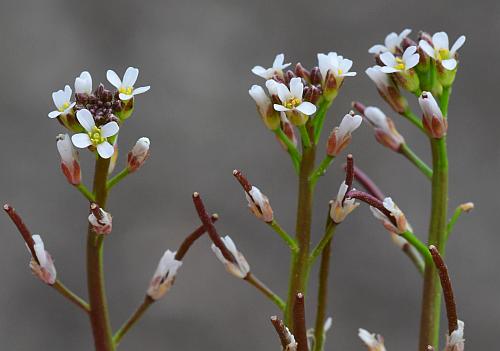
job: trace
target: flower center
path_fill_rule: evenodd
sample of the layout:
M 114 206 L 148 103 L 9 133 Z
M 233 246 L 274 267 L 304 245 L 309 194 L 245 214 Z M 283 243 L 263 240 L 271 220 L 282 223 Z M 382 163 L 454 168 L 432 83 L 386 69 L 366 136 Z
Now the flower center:
M 437 59 L 440 60 L 448 59 L 449 57 L 449 51 L 448 49 L 440 48 L 442 49 L 437 49 L 435 50 L 435 54 Z
M 133 89 L 134 88 L 130 86 L 128 87 L 120 87 L 119 92 L 127 95 L 132 95 Z
M 285 102 L 285 107 L 289 109 L 293 109 L 299 105 L 300 105 L 301 101 L 299 98 L 294 97 L 289 99 Z
M 70 105 L 71 104 L 67 101 L 65 102 L 60 106 L 58 110 L 60 111 L 58 112 L 64 112 Z
M 338 74 L 336 75 L 341 76 L 343 74 L 343 70 L 339 68 L 337 71 Z
M 405 64 L 403 60 L 401 59 L 403 58 L 396 57 L 396 64 L 394 68 L 398 69 L 399 70 L 405 70 Z
M 100 144 L 106 141 L 106 138 L 102 136 L 102 132 L 101 129 L 95 126 L 93 126 L 92 129 L 88 134 L 93 145 L 95 146 Z

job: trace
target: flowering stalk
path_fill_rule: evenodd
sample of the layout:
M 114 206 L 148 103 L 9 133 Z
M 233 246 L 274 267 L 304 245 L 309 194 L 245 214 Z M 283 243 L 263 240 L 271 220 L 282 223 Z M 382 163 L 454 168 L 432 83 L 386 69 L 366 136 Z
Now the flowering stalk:
M 413 164 L 430 180 L 432 180 L 433 173 L 431 168 L 413 152 L 413 151 L 406 143 L 402 143 L 399 149 L 399 153 L 400 153 L 404 156 Z
M 468 202 L 460 205 L 456 208 L 454 213 L 450 220 L 448 222 L 446 232 L 446 240 L 448 240 L 449 236 L 453 230 L 455 224 L 458 220 L 462 213 L 466 212 L 466 213 L 471 211 L 474 207 L 474 205 L 472 202 Z

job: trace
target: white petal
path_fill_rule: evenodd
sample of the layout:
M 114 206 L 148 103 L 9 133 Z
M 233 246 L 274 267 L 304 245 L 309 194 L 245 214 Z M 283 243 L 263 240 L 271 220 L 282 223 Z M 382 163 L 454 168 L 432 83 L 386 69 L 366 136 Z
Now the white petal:
M 63 90 L 59 90 L 57 91 L 52 93 L 52 96 L 54 103 L 55 104 L 57 108 L 59 108 L 66 102 Z
M 393 67 L 394 66 L 397 64 L 395 57 L 391 52 L 385 52 L 380 55 L 380 60 L 387 66 Z
M 289 90 L 287 86 L 282 83 L 278 83 L 277 87 L 278 93 L 278 95 L 280 99 L 283 103 L 287 101 L 288 99 L 293 97 Z
M 251 71 L 255 74 L 259 76 L 267 79 L 267 69 L 261 66 L 254 66 Z
M 84 133 L 80 133 L 73 135 L 71 138 L 72 141 L 74 146 L 80 148 L 85 148 L 91 145 L 92 143 L 88 134 Z
M 448 36 L 446 32 L 438 32 L 433 35 L 432 40 L 434 47 L 438 49 L 449 49 L 449 43 Z
M 86 131 L 90 132 L 95 125 L 95 123 L 92 115 L 90 111 L 86 109 L 82 109 L 82 110 L 77 111 L 76 117 L 79 122 Z
M 71 100 L 72 90 L 70 86 L 68 85 L 66 85 L 64 90 L 64 94 L 65 102 L 69 102 Z
M 398 35 L 394 32 L 388 34 L 385 39 L 385 46 L 391 51 L 395 49 L 399 44 L 399 39 Z
M 123 81 L 122 82 L 123 86 L 128 87 L 133 87 L 137 79 L 139 72 L 140 71 L 136 68 L 132 67 L 128 67 L 123 77 Z
M 113 121 L 114 122 L 110 122 L 101 127 L 101 135 L 106 138 L 114 135 L 118 133 L 119 129 L 119 127 L 117 123 Z
M 284 54 L 282 53 L 280 54 L 278 54 L 275 58 L 272 67 L 275 68 L 281 69 L 282 66 L 284 62 Z
M 419 54 L 414 54 L 405 61 L 405 66 L 407 70 L 416 66 L 419 62 Z
M 291 110 L 283 106 L 278 104 L 274 104 L 273 106 L 276 111 L 284 112 L 289 111 Z
M 413 30 L 406 28 L 408 29 L 405 29 L 401 32 L 399 36 L 399 40 L 401 41 L 409 35 L 412 31 Z
M 369 53 L 374 54 L 378 54 L 384 52 L 388 50 L 384 45 L 383 45 L 378 44 L 373 46 L 368 50 Z
M 455 69 L 457 65 L 457 61 L 454 59 L 448 59 L 441 61 L 441 62 L 444 68 L 448 70 L 453 70 Z
M 114 147 L 107 141 L 97 145 L 97 150 L 100 157 L 106 159 L 110 158 L 113 155 L 114 151 Z
M 434 57 L 434 49 L 428 42 L 424 40 L 420 40 L 419 42 L 419 46 L 428 56 L 433 57 Z
M 142 87 L 136 88 L 133 90 L 133 95 L 136 95 L 144 93 L 148 91 L 149 89 L 150 91 L 150 86 L 146 86 Z
M 121 87 L 122 83 L 121 79 L 118 76 L 113 70 L 108 70 L 106 74 L 107 79 L 114 87 L 118 89 Z
M 456 51 L 462 47 L 465 42 L 466 38 L 464 35 L 462 35 L 456 40 L 452 47 L 450 51 L 450 55 L 453 56 L 456 52 Z
M 346 72 L 348 73 L 344 73 L 340 76 L 344 77 L 347 76 L 356 76 L 357 74 L 357 72 Z
M 295 97 L 301 99 L 302 99 L 303 91 L 303 86 L 302 79 L 298 77 L 294 78 L 293 77 L 290 81 L 290 91 L 294 98 Z
M 51 118 L 55 118 L 61 115 L 61 112 L 57 111 L 51 111 L 50 113 L 49 111 L 48 117 Z
M 402 56 L 402 59 L 405 61 L 411 57 L 416 51 L 417 50 L 416 46 L 409 46 L 404 52 Z
M 271 95 L 278 95 L 278 87 L 279 83 L 272 79 L 270 79 L 266 81 L 265 85 Z
M 385 67 L 381 67 L 380 70 L 381 72 L 390 74 L 391 73 L 399 72 L 400 70 L 394 68 L 389 66 L 383 66 Z
M 340 65 L 340 70 L 341 68 L 342 72 L 348 72 L 351 68 L 353 64 L 353 61 L 349 59 L 343 59 Z
M 130 99 L 134 96 L 133 95 L 123 94 L 125 93 L 120 93 L 119 96 L 120 100 L 125 101 Z
M 302 102 L 300 105 L 295 108 L 297 110 L 301 112 L 306 115 L 311 115 L 315 113 L 316 111 L 316 106 L 313 104 L 309 102 Z

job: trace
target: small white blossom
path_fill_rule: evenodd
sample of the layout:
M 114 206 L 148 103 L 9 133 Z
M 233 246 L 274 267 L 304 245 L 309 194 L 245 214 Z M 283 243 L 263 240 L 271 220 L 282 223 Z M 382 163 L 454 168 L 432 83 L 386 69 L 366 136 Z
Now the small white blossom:
M 233 256 L 236 262 L 232 262 L 227 260 L 224 256 L 219 248 L 214 244 L 211 245 L 212 250 L 215 254 L 219 261 L 223 263 L 227 271 L 231 274 L 238 278 L 244 279 L 250 271 L 250 267 L 244 256 L 238 251 L 236 246 L 232 240 L 229 236 L 226 236 L 221 239 L 225 246 Z
M 68 134 L 58 134 L 56 145 L 61 158 L 61 168 L 69 183 L 73 185 L 78 185 L 81 181 L 81 171 L 79 162 L 78 153 L 74 148 L 70 138 Z
M 248 202 L 248 205 L 251 211 L 257 218 L 262 220 L 267 223 L 272 222 L 274 217 L 273 216 L 273 211 L 270 204 L 269 200 L 256 186 L 252 186 L 251 190 L 247 193 L 245 193 L 246 198 Z
M 395 151 L 398 151 L 400 147 L 404 142 L 404 139 L 399 133 L 396 129 L 394 124 L 392 120 L 383 113 L 380 109 L 376 107 L 369 106 L 364 109 L 364 117 L 374 126 L 376 140 L 383 145 L 388 147 Z
M 375 84 L 380 94 L 394 110 L 400 113 L 404 111 L 407 106 L 407 103 L 404 97 L 402 97 L 400 91 L 391 78 L 390 75 L 385 73 L 381 71 L 381 66 L 376 65 L 368 68 L 364 71 Z
M 458 323 L 458 329 L 454 330 L 449 337 L 447 334 L 445 350 L 443 351 L 463 351 L 464 349 L 464 341 L 465 343 L 464 334 L 464 322 L 459 320 Z
M 132 98 L 136 95 L 146 92 L 151 88 L 149 86 L 134 88 L 139 72 L 137 68 L 132 67 L 128 67 L 124 75 L 122 81 L 119 77 L 113 70 L 108 70 L 106 75 L 108 80 L 114 87 L 118 89 L 119 93 L 119 98 L 124 101 L 128 100 Z
M 466 37 L 463 35 L 458 38 L 449 50 L 449 41 L 448 36 L 446 32 L 436 32 L 432 37 L 432 45 L 425 40 L 420 40 L 419 45 L 424 52 L 435 60 L 440 62 L 445 69 L 449 70 L 453 70 L 457 67 L 456 53 L 462 46 L 465 43 Z
M 396 56 L 389 52 L 385 52 L 380 55 L 380 59 L 386 66 L 381 67 L 380 70 L 385 73 L 392 73 L 406 71 L 414 67 L 418 64 L 419 60 L 419 55 L 420 54 L 416 53 L 417 47 L 415 46 L 411 46 L 406 49 L 401 57 Z
M 329 75 L 333 75 L 337 80 L 342 79 L 347 76 L 355 76 L 357 72 L 349 72 L 353 64 L 352 60 L 347 59 L 340 55 L 335 52 L 330 52 L 327 54 L 320 53 L 317 55 L 318 59 L 318 66 L 320 70 L 322 77 L 322 81 L 323 85 L 329 81 Z M 337 81 L 337 86 L 339 85 Z
M 304 87 L 301 78 L 296 77 L 290 80 L 290 90 L 285 84 L 279 83 L 277 86 L 277 90 L 278 96 L 282 104 L 274 104 L 274 109 L 280 112 L 297 111 L 306 115 L 313 115 L 316 111 L 316 106 L 310 102 L 302 101 L 303 89 Z
M 131 173 L 139 169 L 145 162 L 149 156 L 150 152 L 150 142 L 149 138 L 145 137 L 141 137 L 136 143 L 128 155 L 128 168 Z
M 80 76 L 75 79 L 75 83 L 74 85 L 76 94 L 89 94 L 89 96 L 92 92 L 92 78 L 89 72 L 85 71 L 83 71 L 80 75 Z
M 353 210 L 359 206 L 359 203 L 355 203 L 355 199 L 344 198 L 348 189 L 347 185 L 344 180 L 339 188 L 339 190 L 336 198 L 331 205 L 330 212 L 330 216 L 333 221 L 338 224 L 342 222 Z
M 268 89 L 269 94 L 273 96 L 278 96 L 278 86 L 281 84 L 279 83 L 273 79 L 268 79 L 265 84 L 267 89 Z
M 278 54 L 275 58 L 275 59 L 271 68 L 267 68 L 267 69 L 261 66 L 256 66 L 252 69 L 252 73 L 253 73 L 265 79 L 269 79 L 273 77 L 275 75 L 283 76 L 283 70 L 292 64 L 288 63 L 284 64 L 284 54 Z
M 396 233 L 401 234 L 410 229 L 408 223 L 404 214 L 396 205 L 390 197 L 388 197 L 383 200 L 383 204 L 384 208 L 390 212 L 391 217 L 393 217 L 396 223 L 396 227 L 392 222 L 387 216 L 378 209 L 372 206 L 370 206 L 372 213 L 375 217 L 383 222 L 384 226 L 388 231 Z
M 91 208 L 91 212 L 88 217 L 88 220 L 92 227 L 93 231 L 97 234 L 102 235 L 106 235 L 112 232 L 112 218 L 111 214 L 105 211 L 101 208 L 92 203 Z
M 48 115 L 49 118 L 54 118 L 66 115 L 71 112 L 72 108 L 75 106 L 76 102 L 71 102 L 72 90 L 69 85 L 65 85 L 64 91 L 60 90 L 52 93 L 52 97 L 57 110 L 51 111 Z
M 447 128 L 447 121 L 444 117 L 442 112 L 437 102 L 431 93 L 424 91 L 421 95 L 418 100 L 420 106 L 423 113 L 423 124 L 426 130 L 430 133 L 432 137 L 437 138 L 441 138 L 446 134 Z
M 382 336 L 375 334 L 373 334 L 364 329 L 360 328 L 358 332 L 358 336 L 363 342 L 367 347 L 369 351 L 386 351 L 386 350 Z
M 342 120 L 339 126 L 334 128 L 330 134 L 327 140 L 327 154 L 333 157 L 337 156 L 349 143 L 352 137 L 351 134 L 359 127 L 362 122 L 362 117 L 358 115 L 350 114 L 346 114 Z
M 43 241 L 39 235 L 33 235 L 32 238 L 34 242 L 34 249 L 36 256 L 31 259 L 30 266 L 33 273 L 41 280 L 45 283 L 51 285 L 55 283 L 57 275 L 53 260 L 50 254 L 45 250 Z
M 92 145 L 97 148 L 97 152 L 101 157 L 106 159 L 111 157 L 114 152 L 114 148 L 107 140 L 107 138 L 115 135 L 119 132 L 119 127 L 117 123 L 113 121 L 106 124 L 101 127 L 97 127 L 91 113 L 86 109 L 82 109 L 77 112 L 76 116 L 78 121 L 87 132 L 88 133 L 79 133 L 72 136 L 72 141 L 75 146 L 79 148 L 85 148 Z
M 405 29 L 399 34 L 393 32 L 387 35 L 384 41 L 384 45 L 378 44 L 371 47 L 367 52 L 374 54 L 379 54 L 385 52 L 390 52 L 394 54 L 396 53 L 402 42 L 411 32 L 411 29 Z
M 164 296 L 169 290 L 172 286 L 174 282 L 177 272 L 182 263 L 181 261 L 175 259 L 176 252 L 174 252 L 167 250 L 162 257 L 152 278 L 146 294 L 154 300 L 158 300 Z
M 249 91 L 250 96 L 251 96 L 257 105 L 257 109 L 265 124 L 268 129 L 272 130 L 276 130 L 280 125 L 280 114 L 274 110 L 272 101 L 261 86 L 257 85 L 253 85 Z M 268 80 L 277 83 L 273 80 Z M 274 90 L 274 87 L 270 88 Z M 274 83 L 270 83 L 271 85 Z

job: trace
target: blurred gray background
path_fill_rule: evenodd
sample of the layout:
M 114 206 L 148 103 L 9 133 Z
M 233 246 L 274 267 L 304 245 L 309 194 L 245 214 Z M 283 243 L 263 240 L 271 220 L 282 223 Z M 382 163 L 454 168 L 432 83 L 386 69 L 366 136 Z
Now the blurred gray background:
M 499 48 L 495 43 L 500 26 L 500 3 L 493 1 L 323 1 L 319 2 L 271 1 L 18 1 L 2 1 L 0 8 L 1 79 L 0 104 L 2 110 L 0 199 L 14 204 L 34 232 L 42 234 L 56 262 L 61 280 L 85 297 L 84 251 L 87 204 L 66 182 L 60 171 L 54 137 L 63 129 L 46 115 L 52 109 L 51 92 L 72 83 L 81 70 L 90 70 L 95 82 L 104 81 L 106 69 L 113 68 L 121 75 L 129 64 L 141 69 L 137 86 L 151 84 L 151 91 L 137 98 L 136 112 L 120 133 L 121 153 L 119 167 L 124 165 L 125 154 L 138 137 L 150 136 L 153 154 L 145 167 L 115 188 L 108 206 L 115 219 L 113 232 L 105 244 L 106 277 L 113 326 L 117 328 L 141 299 L 163 250 L 176 248 L 188 232 L 199 225 L 190 197 L 195 190 L 202 194 L 209 209 L 220 213 L 219 232 L 232 236 L 249 261 L 255 274 L 281 295 L 285 295 L 289 263 L 287 249 L 272 231 L 249 214 L 241 189 L 230 173 L 240 167 L 271 199 L 278 220 L 291 232 L 294 226 L 296 182 L 289 159 L 259 120 L 247 91 L 251 84 L 264 82 L 249 72 L 255 64 L 269 66 L 277 53 L 285 52 L 287 61 L 313 66 L 318 52 L 336 51 L 353 60 L 358 76 L 347 80 L 325 124 L 330 128 L 348 111 L 353 98 L 388 109 L 363 71 L 373 62 L 366 49 L 382 41 L 387 33 L 404 29 L 447 30 L 453 42 L 461 34 L 467 35 L 451 103 L 449 138 L 451 183 L 450 209 L 465 201 L 474 201 L 477 209 L 460 220 L 449 246 L 448 262 L 455 287 L 460 318 L 465 321 L 468 350 L 492 349 L 498 342 L 500 307 L 499 238 L 497 229 L 500 163 L 499 123 L 495 105 L 497 99 Z M 280 346 L 267 318 L 278 311 L 254 289 L 228 275 L 209 249 L 209 242 L 205 237 L 189 252 L 173 289 L 165 299 L 155 305 L 123 341 L 120 350 L 277 350 Z M 327 350 L 364 350 L 356 335 L 358 326 L 384 335 L 388 350 L 416 350 L 420 304 L 420 278 L 405 256 L 395 248 L 380 224 L 374 220 L 366 206 L 360 207 L 338 231 L 334 245 L 329 313 L 334 319 Z M 91 334 L 87 318 L 55 292 L 33 279 L 27 267 L 29 257 L 19 236 L 6 216 L 1 217 L 0 345 L 2 350 L 92 350 Z M 369 127 L 364 125 L 356 132 L 349 151 L 406 213 L 421 238 L 427 229 L 429 184 L 408 162 L 376 143 Z M 341 159 L 320 182 L 316 199 L 315 240 L 320 236 L 327 201 L 335 194 L 342 176 Z M 403 119 L 393 116 L 401 133 L 420 155 L 429 162 L 428 142 Z M 89 153 L 83 153 L 84 181 L 90 182 L 91 166 Z M 317 274 L 313 272 L 310 294 L 315 295 Z

